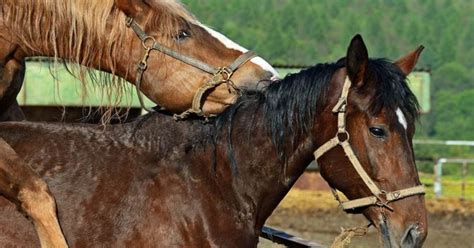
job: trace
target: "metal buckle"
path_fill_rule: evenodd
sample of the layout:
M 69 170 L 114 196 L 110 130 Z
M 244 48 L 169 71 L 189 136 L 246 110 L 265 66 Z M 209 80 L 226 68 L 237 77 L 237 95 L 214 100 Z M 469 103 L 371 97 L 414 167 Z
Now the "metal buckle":
M 392 194 L 394 199 L 393 198 L 393 202 L 395 200 L 399 200 L 400 196 L 401 196 L 401 192 L 399 191 L 395 191 L 390 194 Z
M 219 68 L 218 69 L 218 70 L 216 74 L 220 75 L 222 78 L 222 80 L 226 82 L 229 81 L 233 73 L 233 72 L 230 68 L 226 67 L 221 67 Z
M 332 111 L 334 113 L 342 113 L 346 112 L 347 104 L 347 99 L 345 97 L 341 97 L 333 108 Z
M 145 52 L 141 61 L 139 62 L 138 67 L 140 69 L 144 72 L 147 68 L 147 61 L 149 57 L 151 51 L 156 43 L 156 41 L 154 37 L 148 36 L 142 40 L 142 46 L 144 47 L 145 51 Z M 149 47 L 147 43 L 149 43 L 151 42 L 150 46 Z

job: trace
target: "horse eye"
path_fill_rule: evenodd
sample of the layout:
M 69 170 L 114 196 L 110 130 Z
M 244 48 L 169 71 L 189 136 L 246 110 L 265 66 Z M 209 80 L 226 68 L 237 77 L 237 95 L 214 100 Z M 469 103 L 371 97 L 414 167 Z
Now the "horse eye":
M 174 39 L 179 42 L 183 41 L 189 37 L 190 37 L 190 32 L 186 30 L 180 30 L 176 36 L 175 35 Z
M 370 127 L 369 130 L 371 133 L 373 135 L 378 138 L 384 138 L 386 137 L 386 133 L 384 129 L 382 128 L 374 127 Z

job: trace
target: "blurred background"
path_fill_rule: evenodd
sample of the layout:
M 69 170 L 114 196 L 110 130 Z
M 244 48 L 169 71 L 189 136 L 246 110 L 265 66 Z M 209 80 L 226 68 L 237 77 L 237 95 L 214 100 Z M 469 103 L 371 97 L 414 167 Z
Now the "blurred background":
M 417 71 L 410 76 L 410 83 L 422 106 L 422 111 L 415 138 L 415 152 L 422 181 L 428 188 L 427 203 L 430 213 L 430 233 L 425 247 L 474 247 L 474 142 L 474 0 L 449 1 L 445 0 L 416 1 L 410 0 L 389 1 L 361 0 L 348 1 L 340 0 L 325 1 L 307 0 L 184 0 L 182 1 L 201 22 L 217 30 L 247 48 L 253 50 L 279 68 L 283 75 L 321 62 L 333 62 L 344 56 L 350 39 L 358 32 L 363 36 L 371 57 L 385 57 L 393 60 L 422 44 L 426 47 L 417 66 Z M 317 166 L 312 165 L 269 220 L 267 224 L 325 245 L 330 244 L 341 228 L 364 224 L 365 220 L 359 216 L 346 215 L 338 208 L 322 178 L 318 175 Z M 57 120 L 58 117 L 46 117 L 43 111 L 61 113 L 64 109 L 59 102 L 72 101 L 67 108 L 66 121 L 79 121 L 84 111 L 68 93 L 60 93 L 55 86 L 44 86 L 44 93 L 36 87 L 29 89 L 28 82 L 39 81 L 53 81 L 44 63 L 32 59 L 27 66 L 26 86 L 19 98 L 30 120 Z M 351 247 L 369 247 L 378 246 L 378 236 L 372 231 L 368 237 L 355 239 Z M 61 81 L 74 81 L 74 79 L 60 73 Z M 262 241 L 261 247 L 277 246 L 266 241 Z M 141 111 L 135 108 L 133 113 L 138 116 Z

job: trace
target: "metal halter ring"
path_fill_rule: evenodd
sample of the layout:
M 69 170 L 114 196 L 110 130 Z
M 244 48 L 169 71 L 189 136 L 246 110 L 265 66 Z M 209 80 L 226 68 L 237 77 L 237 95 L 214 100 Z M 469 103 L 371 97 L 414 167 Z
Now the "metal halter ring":
M 144 49 L 149 50 L 153 49 L 153 48 L 156 43 L 156 39 L 154 37 L 150 36 L 146 36 L 142 41 L 142 47 L 143 45 Z M 150 41 L 153 43 L 149 46 L 147 45 L 148 41 Z
M 222 79 L 222 81 L 229 81 L 233 73 L 231 69 L 227 67 L 223 67 L 219 68 L 217 73 L 215 73 L 221 75 Z

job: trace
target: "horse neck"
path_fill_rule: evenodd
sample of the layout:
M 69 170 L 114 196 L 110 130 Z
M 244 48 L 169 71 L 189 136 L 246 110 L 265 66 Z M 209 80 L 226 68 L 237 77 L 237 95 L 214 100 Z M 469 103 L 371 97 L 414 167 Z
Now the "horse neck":
M 255 110 L 243 109 L 238 113 L 234 122 L 233 138 L 234 154 L 237 165 L 237 170 L 232 181 L 232 186 L 246 203 L 245 205 L 251 205 L 256 207 L 253 213 L 256 223 L 257 230 L 263 226 L 264 222 L 270 215 L 313 159 L 313 153 L 315 149 L 313 138 L 309 136 L 296 141 L 294 147 L 287 151 L 288 156 L 285 162 L 278 158 L 277 152 L 270 138 L 264 125 L 263 114 L 262 108 L 260 108 L 254 117 Z M 249 147 L 253 144 L 258 145 L 258 147 Z
M 18 58 L 37 56 L 51 57 L 79 64 L 83 66 L 111 73 L 130 81 L 134 80 L 135 74 L 130 72 L 136 65 L 130 61 L 131 57 L 138 58 L 143 51 L 135 48 L 141 48 L 139 40 L 125 24 L 125 15 L 113 6 L 113 2 L 103 1 L 105 7 L 98 7 L 102 1 L 98 1 L 88 10 L 73 11 L 73 7 L 67 5 L 75 5 L 76 9 L 87 1 L 69 1 L 65 4 L 57 3 L 47 5 L 45 0 L 39 0 L 37 3 L 18 7 L 6 7 L 11 12 L 4 15 L 13 17 L 3 19 L 4 28 L 0 32 L 7 32 L 0 35 L 5 37 L 21 49 Z M 15 16 L 29 16 L 28 20 L 18 20 Z M 15 30 L 15 34 L 11 34 L 11 30 Z M 43 7 L 42 11 L 37 10 Z M 88 8 L 83 6 L 81 8 Z

